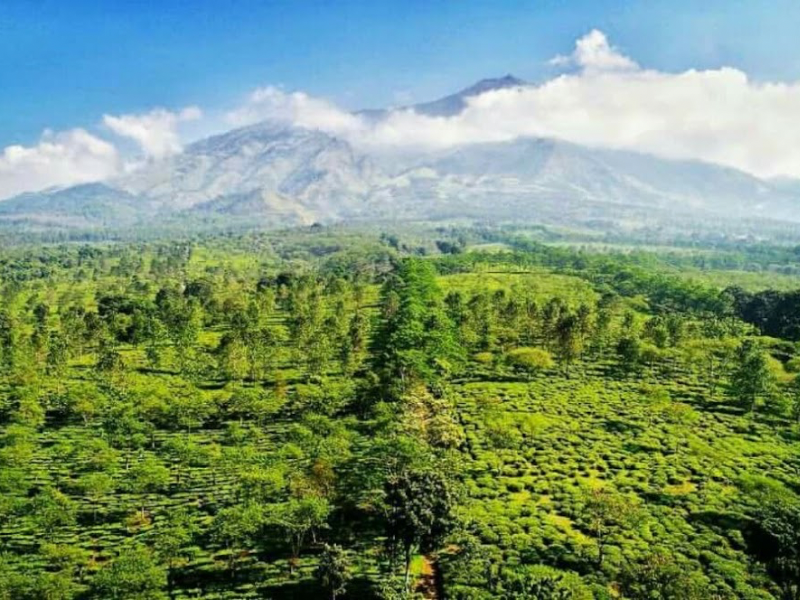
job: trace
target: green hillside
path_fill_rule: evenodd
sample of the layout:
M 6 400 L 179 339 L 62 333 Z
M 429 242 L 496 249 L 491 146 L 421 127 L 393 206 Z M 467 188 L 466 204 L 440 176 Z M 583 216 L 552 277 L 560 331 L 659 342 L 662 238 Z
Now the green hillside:
M 707 249 L 708 268 L 683 277 L 692 255 L 664 250 L 596 251 L 545 245 L 498 232 L 409 229 L 389 233 L 316 227 L 272 233 L 197 237 L 188 241 L 15 246 L 0 253 L 0 599 L 135 598 L 397 598 L 510 599 L 797 598 L 800 591 L 800 410 L 799 297 L 788 284 L 771 290 L 767 273 L 789 255 L 783 248 L 739 247 L 751 265 L 771 264 L 743 290 L 740 265 L 724 266 L 729 250 Z

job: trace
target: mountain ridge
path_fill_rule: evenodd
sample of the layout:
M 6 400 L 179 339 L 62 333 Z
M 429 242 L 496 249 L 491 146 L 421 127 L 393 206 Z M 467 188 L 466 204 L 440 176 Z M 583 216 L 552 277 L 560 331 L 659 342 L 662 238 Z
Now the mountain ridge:
M 345 139 L 322 131 L 279 122 L 264 121 L 204 138 L 188 145 L 181 153 L 146 165 L 140 170 L 109 181 L 25 194 L 0 202 L 0 224 L 27 222 L 50 226 L 79 227 L 123 227 L 141 225 L 163 218 L 240 219 L 252 212 L 254 226 L 272 226 L 373 219 L 450 219 L 462 217 L 485 221 L 514 220 L 545 221 L 589 213 L 592 220 L 602 219 L 602 206 L 610 216 L 626 207 L 644 220 L 668 218 L 669 213 L 708 215 L 742 221 L 755 217 L 800 223 L 800 182 L 764 180 L 735 169 L 699 161 L 666 159 L 642 153 L 589 147 L 550 138 L 520 137 L 509 141 L 466 144 L 442 150 L 384 156 L 352 145 Z M 443 116 L 462 110 L 470 97 L 489 91 L 525 85 L 523 81 L 509 75 L 480 81 L 456 93 L 412 108 Z

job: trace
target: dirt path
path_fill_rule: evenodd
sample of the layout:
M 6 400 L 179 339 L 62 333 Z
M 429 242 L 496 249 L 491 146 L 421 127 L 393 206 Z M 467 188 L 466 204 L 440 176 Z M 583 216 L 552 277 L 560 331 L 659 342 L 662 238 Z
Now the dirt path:
M 421 576 L 416 588 L 416 591 L 422 594 L 425 599 L 432 600 L 438 600 L 439 595 L 436 566 L 434 562 L 427 556 L 422 556 L 423 562 Z

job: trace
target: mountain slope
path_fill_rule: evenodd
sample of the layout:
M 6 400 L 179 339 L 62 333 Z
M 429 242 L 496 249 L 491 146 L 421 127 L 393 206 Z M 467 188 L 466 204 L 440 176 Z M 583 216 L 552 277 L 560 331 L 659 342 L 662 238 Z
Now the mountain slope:
M 469 145 L 428 157 L 420 164 L 437 173 L 458 178 L 463 186 L 486 188 L 487 194 L 492 190 L 518 193 L 529 198 L 550 197 L 581 201 L 629 205 L 690 212 L 720 213 L 732 218 L 764 217 L 800 220 L 800 203 L 795 195 L 735 169 L 694 161 L 669 160 L 630 152 L 586 148 L 558 140 L 522 138 L 508 142 Z
M 223 225 L 227 221 L 268 227 L 349 220 L 402 219 L 424 220 L 466 219 L 490 222 L 522 220 L 582 225 L 625 221 L 633 226 L 655 226 L 679 216 L 697 221 L 767 219 L 800 222 L 800 186 L 794 181 L 765 181 L 737 170 L 700 162 L 670 160 L 637 153 L 585 147 L 553 139 L 521 138 L 505 142 L 464 145 L 443 151 L 395 153 L 355 148 L 346 140 L 321 131 L 265 121 L 191 143 L 181 154 L 150 164 L 122 178 L 109 182 L 22 195 L 0 203 L 0 223 L 33 223 L 43 226 L 98 227 L 126 227 L 137 224 L 185 223 L 187 229 L 199 222 Z M 429 115 L 446 116 L 460 113 L 469 98 L 486 91 L 523 85 L 519 79 L 510 76 L 482 81 L 451 96 L 412 108 Z
M 149 200 L 101 183 L 93 183 L 74 186 L 68 188 L 21 194 L 10 199 L 0 202 L 0 223 L 5 225 L 25 223 L 45 227 L 111 227 L 128 226 L 144 221 L 153 215 L 156 210 Z
M 451 117 L 459 114 L 466 108 L 468 99 L 490 91 L 518 87 L 526 85 L 524 81 L 509 74 L 502 77 L 483 79 L 470 86 L 450 95 L 431 101 L 397 108 L 393 110 L 412 110 L 416 113 L 434 117 Z M 356 113 L 374 120 L 378 120 L 386 116 L 391 111 L 387 109 L 367 109 Z
M 274 123 L 262 123 L 202 140 L 187 147 L 183 153 L 147 167 L 139 172 L 112 183 L 131 193 L 146 196 L 171 209 L 181 209 L 226 196 L 249 193 L 258 190 L 267 190 L 293 198 L 306 209 L 328 218 L 338 218 L 357 207 L 358 199 L 368 194 L 371 166 L 368 159 L 354 152 L 349 143 L 323 133 Z
M 303 207 L 296 199 L 271 191 L 258 189 L 248 192 L 223 196 L 210 201 L 198 204 L 186 210 L 183 214 L 195 218 L 241 221 L 245 220 L 251 223 L 266 226 L 308 225 L 318 220 L 317 215 L 312 211 Z
M 456 93 L 430 102 L 417 104 L 410 107 L 417 113 L 437 117 L 447 117 L 454 116 L 462 112 L 466 106 L 469 98 L 480 95 L 486 92 L 502 89 L 524 86 L 525 82 L 509 74 L 503 77 L 484 79 Z

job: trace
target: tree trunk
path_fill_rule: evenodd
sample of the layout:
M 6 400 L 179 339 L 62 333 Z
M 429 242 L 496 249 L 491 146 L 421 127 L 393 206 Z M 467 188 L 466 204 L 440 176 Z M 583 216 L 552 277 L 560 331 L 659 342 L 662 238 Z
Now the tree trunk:
M 410 588 L 410 574 L 411 552 L 411 546 L 407 545 L 405 548 L 405 589 L 407 593 Z

